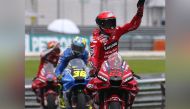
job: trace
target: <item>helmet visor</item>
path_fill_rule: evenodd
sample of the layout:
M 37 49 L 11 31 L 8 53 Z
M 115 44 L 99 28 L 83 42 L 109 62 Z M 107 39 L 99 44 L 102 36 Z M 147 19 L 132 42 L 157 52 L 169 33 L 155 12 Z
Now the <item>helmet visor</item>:
M 116 27 L 116 19 L 114 18 L 110 18 L 108 19 L 97 19 L 97 24 L 101 27 L 107 29 L 112 29 Z
M 73 52 L 78 53 L 76 54 L 80 54 L 84 51 L 84 47 L 80 46 L 79 46 L 72 44 L 72 48 Z

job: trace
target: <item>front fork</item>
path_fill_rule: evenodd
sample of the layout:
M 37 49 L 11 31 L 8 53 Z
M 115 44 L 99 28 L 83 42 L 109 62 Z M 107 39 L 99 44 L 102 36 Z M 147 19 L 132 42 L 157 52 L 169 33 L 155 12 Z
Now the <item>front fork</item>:
M 108 100 L 104 101 L 104 109 L 109 109 L 109 106 L 110 102 L 119 102 L 121 105 L 121 109 L 126 109 L 125 106 L 126 108 L 125 101 L 120 98 L 117 96 L 112 96 L 114 97 L 110 97 Z

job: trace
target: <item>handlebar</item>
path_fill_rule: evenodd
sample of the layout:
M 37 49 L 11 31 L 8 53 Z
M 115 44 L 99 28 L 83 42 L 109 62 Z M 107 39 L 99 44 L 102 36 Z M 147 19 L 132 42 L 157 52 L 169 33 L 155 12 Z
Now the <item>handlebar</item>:
M 135 78 L 136 77 L 137 79 L 141 79 L 141 77 L 139 75 L 133 74 Z
M 133 70 L 131 70 L 134 77 L 138 78 L 136 79 L 141 79 L 141 77 L 139 75 L 135 74 Z

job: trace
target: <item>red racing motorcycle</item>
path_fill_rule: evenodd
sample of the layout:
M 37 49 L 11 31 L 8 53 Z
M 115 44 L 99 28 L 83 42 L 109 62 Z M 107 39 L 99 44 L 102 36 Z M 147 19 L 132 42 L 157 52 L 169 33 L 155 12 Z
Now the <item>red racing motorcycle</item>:
M 93 99 L 93 103 L 92 105 L 93 109 L 126 109 L 131 108 L 131 104 L 132 104 L 136 94 L 137 94 L 139 89 L 138 90 L 137 82 L 134 78 L 134 76 L 132 70 L 130 70 L 129 66 L 121 57 L 118 53 L 113 53 L 115 54 L 110 55 L 106 61 L 104 61 L 98 74 L 97 77 L 93 78 L 87 85 L 87 90 L 91 90 L 92 91 Z
M 57 109 L 59 103 L 58 102 L 58 95 L 59 97 L 58 90 L 59 90 L 58 87 L 58 83 L 56 75 L 53 73 L 46 73 L 44 77 L 40 79 L 44 79 L 41 81 L 44 81 L 44 85 L 41 91 L 41 102 L 43 109 Z

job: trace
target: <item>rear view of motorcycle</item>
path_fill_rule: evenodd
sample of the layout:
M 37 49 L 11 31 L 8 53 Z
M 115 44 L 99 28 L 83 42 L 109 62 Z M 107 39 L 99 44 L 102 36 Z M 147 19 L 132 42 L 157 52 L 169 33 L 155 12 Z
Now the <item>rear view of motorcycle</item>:
M 51 73 L 47 73 L 45 76 L 45 83 L 46 83 L 44 88 L 41 90 L 42 96 L 42 98 L 41 103 L 43 108 L 46 109 L 57 109 L 58 105 L 58 84 L 57 79 L 55 75 L 56 74 Z
M 139 88 L 138 90 L 137 82 L 134 78 L 133 74 L 129 67 L 129 66 L 121 57 L 118 53 L 113 53 L 115 54 L 110 55 L 108 59 L 103 63 L 99 72 L 97 76 L 91 80 L 89 82 L 87 86 L 87 90 L 93 91 L 91 92 L 91 96 L 93 97 L 93 109 L 126 109 L 130 108 L 133 103 L 135 96 L 138 92 Z
M 80 58 L 75 58 L 70 61 L 67 67 L 64 71 L 64 75 L 63 75 L 61 83 L 62 83 L 63 89 L 64 103 L 65 101 L 66 108 L 71 109 L 86 109 L 90 106 L 88 104 L 89 98 L 83 91 L 87 84 L 89 80 L 89 76 L 88 69 L 83 60 L 79 59 Z

